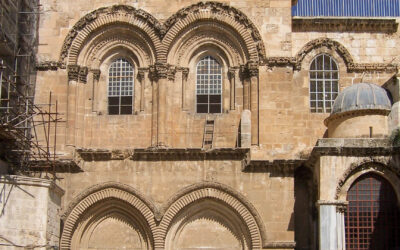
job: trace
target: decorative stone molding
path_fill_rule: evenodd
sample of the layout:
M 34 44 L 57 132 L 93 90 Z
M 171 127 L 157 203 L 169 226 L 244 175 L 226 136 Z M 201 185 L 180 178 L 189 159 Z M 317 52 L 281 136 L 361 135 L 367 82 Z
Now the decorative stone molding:
M 233 209 L 241 218 L 249 231 L 252 249 L 260 249 L 265 244 L 267 244 L 266 239 L 266 232 L 260 216 L 254 206 L 241 194 L 226 185 L 214 182 L 203 182 L 189 186 L 173 196 L 166 204 L 163 210 L 165 212 L 159 225 L 159 229 L 160 229 L 158 237 L 162 239 L 156 247 L 164 247 L 165 243 L 165 239 L 169 228 L 175 217 L 187 206 L 203 199 L 212 198 Z
M 127 16 L 132 16 L 132 22 L 134 22 L 133 19 L 135 19 L 144 24 L 149 28 L 148 32 L 152 31 L 154 35 L 158 35 L 158 37 L 163 37 L 166 31 L 164 26 L 155 18 L 150 14 L 143 10 L 139 9 L 135 9 L 134 7 L 125 5 L 115 5 L 113 6 L 101 8 L 89 13 L 83 17 L 72 27 L 64 41 L 61 51 L 60 57 L 60 61 L 64 61 L 64 59 L 68 57 L 69 52 L 73 44 L 77 37 L 82 36 L 77 40 L 84 41 L 84 39 L 81 39 L 94 30 L 98 27 L 108 22 L 118 21 L 123 16 L 125 21 Z M 152 37 L 152 41 L 156 43 L 156 37 Z M 78 49 L 81 45 L 77 45 Z M 81 33 L 85 30 L 84 34 Z
M 275 67 L 290 66 L 294 67 L 297 65 L 297 61 L 295 57 L 267 57 L 266 59 L 265 57 L 264 63 L 270 68 Z
M 189 23 L 206 18 L 208 15 L 203 13 L 209 11 L 209 16 L 207 17 L 214 20 L 212 21 L 217 21 L 226 23 L 237 31 L 243 40 L 246 41 L 247 49 L 249 52 L 253 47 L 256 54 L 251 58 L 254 60 L 260 60 L 266 56 L 265 49 L 261 36 L 256 27 L 244 13 L 232 7 L 225 3 L 213 2 L 200 2 L 184 8 L 183 8 L 166 20 L 164 24 L 167 33 L 163 40 L 166 42 L 167 47 L 170 47 L 169 43 L 172 42 L 174 36 L 177 34 Z M 243 27 L 243 29 L 237 29 L 233 23 L 235 23 Z M 190 17 L 190 21 L 184 21 L 189 17 Z M 182 23 L 182 25 L 177 25 L 178 23 Z
M 45 187 L 50 189 L 60 196 L 64 195 L 65 191 L 60 187 L 52 180 L 40 178 L 30 177 L 18 175 L 1 175 L 0 178 L 0 183 L 3 183 L 16 185 L 20 186 L 21 185 L 34 186 L 41 187 Z
M 347 210 L 347 208 L 348 204 L 340 204 L 342 205 L 337 205 L 336 208 L 337 213 L 341 213 L 344 214 Z
M 387 64 L 377 63 L 368 63 L 364 64 L 360 63 L 355 63 L 352 57 L 346 48 L 338 42 L 328 38 L 321 38 L 310 41 L 297 53 L 296 58 L 295 70 L 301 70 L 301 64 L 306 55 L 313 50 L 322 47 L 327 47 L 332 50 L 336 51 L 343 59 L 346 65 L 348 72 L 386 72 L 390 73 L 397 72 L 397 65 L 391 64 L 392 63 Z
M 366 19 L 362 18 L 329 18 L 331 17 L 321 18 L 296 17 L 292 19 L 292 28 L 293 32 L 359 32 L 382 33 L 395 33 L 398 28 L 398 24 L 395 19 L 384 19 L 370 18 Z
M 290 176 L 294 175 L 294 173 L 295 169 L 303 164 L 307 160 L 276 160 L 272 161 L 256 160 L 251 160 L 247 165 L 246 164 L 242 170 L 246 172 L 274 172 L 278 173 L 283 176 Z
M 66 66 L 63 62 L 55 61 L 45 61 L 41 62 L 38 62 L 36 65 L 36 70 L 39 71 L 55 71 L 59 69 L 65 69 L 66 67 Z
M 344 173 L 338 182 L 338 184 L 336 190 L 335 199 L 338 199 L 343 187 L 348 179 L 356 173 L 359 172 L 366 170 L 372 170 L 375 172 L 382 173 L 380 174 L 384 175 L 386 171 L 390 171 L 400 178 L 400 168 L 397 166 L 393 166 L 389 163 L 388 159 L 382 159 L 376 158 L 374 159 L 365 159 L 361 162 L 353 163 Z
M 97 203 L 112 198 L 121 200 L 128 204 L 137 210 L 146 221 L 151 232 L 154 233 L 156 230 L 156 223 L 154 219 L 154 215 L 159 213 L 157 209 L 150 200 L 145 199 L 141 193 L 129 186 L 123 184 L 112 182 L 94 185 L 82 193 L 74 199 L 64 213 L 62 217 L 64 221 L 64 226 L 60 242 L 60 249 L 71 249 L 72 237 L 75 229 L 79 220 L 88 208 Z
M 265 249 L 295 249 L 296 245 L 296 242 L 268 242 L 262 247 Z
M 229 67 L 228 72 L 228 76 L 230 80 L 235 78 L 236 70 L 238 69 L 235 67 Z
M 328 125 L 328 124 L 334 120 L 340 119 L 346 117 L 353 117 L 361 115 L 380 115 L 387 116 L 390 112 L 390 110 L 378 109 L 360 109 L 358 110 L 354 110 L 348 111 L 332 114 L 324 120 L 324 123 L 327 127 Z

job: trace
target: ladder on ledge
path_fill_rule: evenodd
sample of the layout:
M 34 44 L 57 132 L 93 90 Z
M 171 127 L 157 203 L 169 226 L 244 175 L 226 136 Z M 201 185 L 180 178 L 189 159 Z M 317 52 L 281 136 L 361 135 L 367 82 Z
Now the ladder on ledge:
M 203 139 L 203 148 L 206 149 L 211 149 L 213 144 L 214 130 L 214 120 L 212 119 L 206 119 L 205 123 Z

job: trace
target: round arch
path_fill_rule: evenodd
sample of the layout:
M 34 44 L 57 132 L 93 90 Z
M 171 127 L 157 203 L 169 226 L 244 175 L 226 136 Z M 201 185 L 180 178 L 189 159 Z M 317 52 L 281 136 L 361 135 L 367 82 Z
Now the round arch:
M 217 183 L 210 183 L 206 182 L 204 183 L 194 184 L 184 189 L 172 197 L 164 208 L 165 212 L 159 226 L 160 229 L 158 238 L 162 239 L 162 240 L 157 247 L 164 247 L 167 235 L 176 218 L 179 218 L 181 211 L 195 203 L 206 200 L 212 200 L 221 206 L 237 215 L 237 216 L 245 227 L 248 235 L 248 240 L 250 243 L 252 249 L 260 249 L 266 241 L 266 234 L 264 226 L 256 210 L 246 199 L 246 198 L 236 191 L 225 185 Z
M 143 195 L 133 188 L 126 185 L 112 182 L 111 182 L 96 185 L 88 189 L 75 198 L 71 203 L 62 217 L 64 221 L 64 225 L 60 241 L 60 245 L 61 249 L 70 249 L 88 236 L 87 232 L 93 229 L 98 222 L 110 217 L 121 219 L 127 224 L 131 226 L 138 225 L 138 230 L 150 249 L 154 244 L 154 233 L 156 230 L 156 224 L 154 215 L 159 213 L 151 201 L 145 199 Z
M 179 34 L 183 33 L 191 27 L 194 23 L 205 22 L 211 20 L 215 23 L 232 30 L 239 37 L 245 48 L 245 53 L 248 53 L 249 60 L 256 61 L 262 61 L 265 57 L 265 48 L 260 34 L 256 27 L 244 13 L 235 8 L 223 3 L 213 2 L 201 2 L 182 9 L 172 16 L 165 22 L 166 34 L 163 39 L 163 43 L 169 52 L 179 38 Z
M 88 38 L 96 31 L 113 24 L 125 24 L 142 31 L 143 34 L 147 34 L 147 40 L 149 43 L 157 58 L 159 51 L 162 48 L 160 38 L 161 34 L 163 34 L 163 26 L 158 20 L 148 13 L 142 10 L 135 9 L 134 7 L 123 5 L 113 5 L 115 6 L 106 7 L 98 9 L 82 17 L 72 28 L 65 39 L 60 54 L 60 61 L 67 60 L 67 64 L 76 64 L 79 55 Z

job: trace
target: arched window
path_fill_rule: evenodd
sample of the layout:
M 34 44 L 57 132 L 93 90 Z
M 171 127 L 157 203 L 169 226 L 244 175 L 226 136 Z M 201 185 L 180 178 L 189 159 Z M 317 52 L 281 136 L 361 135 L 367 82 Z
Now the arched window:
M 109 69 L 108 90 L 108 114 L 113 115 L 132 114 L 133 110 L 134 83 L 134 69 L 131 63 L 125 59 L 121 58 L 112 62 Z
M 381 176 L 374 174 L 366 174 L 357 179 L 348 191 L 347 198 L 349 203 L 347 211 L 345 215 L 346 239 L 346 249 L 400 249 L 400 214 L 395 193 L 389 182 Z
M 196 109 L 197 113 L 222 113 L 222 70 L 220 65 L 217 60 L 210 56 L 206 56 L 198 62 L 196 76 L 197 76 L 196 87 Z
M 316 57 L 312 62 L 310 68 L 310 106 L 311 112 L 318 113 L 331 112 L 332 105 L 337 96 L 339 91 L 338 86 L 339 73 L 337 64 L 334 59 L 330 56 L 325 54 L 321 54 Z

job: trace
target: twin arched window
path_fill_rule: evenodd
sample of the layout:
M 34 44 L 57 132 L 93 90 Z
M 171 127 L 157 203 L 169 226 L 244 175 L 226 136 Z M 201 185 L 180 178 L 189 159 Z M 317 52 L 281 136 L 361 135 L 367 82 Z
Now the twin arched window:
M 220 65 L 217 60 L 210 56 L 206 56 L 198 62 L 196 72 L 196 113 L 222 113 L 222 70 Z
M 337 63 L 335 61 L 331 56 L 325 54 L 321 54 L 314 58 L 314 59 L 311 63 L 309 74 L 310 78 L 310 108 L 311 112 L 316 113 L 324 113 L 331 112 L 332 107 L 335 100 L 338 94 L 339 90 L 338 86 L 339 74 Z
M 109 72 L 108 95 L 108 114 L 115 115 L 132 114 L 133 110 L 134 86 L 134 69 L 131 63 L 125 59 L 121 58 L 116 60 L 110 65 Z
M 206 56 L 198 62 L 196 70 L 196 113 L 222 113 L 222 68 L 217 60 L 210 56 Z M 133 114 L 134 89 L 134 69 L 131 63 L 125 59 L 121 58 L 112 62 L 109 69 L 108 92 L 108 114 L 114 115 Z

